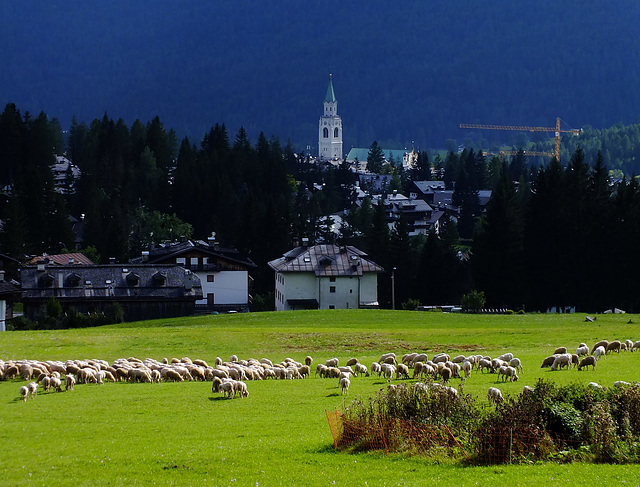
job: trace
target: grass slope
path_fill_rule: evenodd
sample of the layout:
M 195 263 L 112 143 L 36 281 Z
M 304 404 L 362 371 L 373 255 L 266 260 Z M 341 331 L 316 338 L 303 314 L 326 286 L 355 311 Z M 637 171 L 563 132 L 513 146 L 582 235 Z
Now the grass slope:
M 306 380 L 248 382 L 250 396 L 246 399 L 226 400 L 211 392 L 210 383 L 188 383 L 79 385 L 70 393 L 40 393 L 36 399 L 22 404 L 17 393 L 22 381 L 0 381 L 0 436 L 2 485 L 310 485 L 423 485 L 432 481 L 458 485 L 499 483 L 505 485 L 559 485 L 580 477 L 610 484 L 632 479 L 637 466 L 543 464 L 526 466 L 470 467 L 432 464 L 419 458 L 371 453 L 352 455 L 334 452 L 324 411 L 342 407 L 345 401 L 370 395 L 386 384 L 378 378 L 354 378 L 348 398 L 341 396 L 336 380 L 311 378 Z M 595 381 L 610 387 L 615 380 L 640 381 L 640 353 L 629 353 L 606 357 L 593 372 L 563 371 L 554 373 L 539 367 L 540 361 L 558 346 L 576 347 L 581 340 L 590 345 L 600 339 L 640 339 L 636 315 L 600 315 L 595 323 L 585 323 L 582 315 L 542 315 L 480 316 L 431 313 L 350 310 L 224 315 L 116 325 L 94 329 L 0 333 L 0 359 L 24 359 L 55 360 L 99 358 L 111 361 L 123 357 L 153 358 L 190 356 L 212 362 L 216 356 L 281 360 L 288 356 L 300 361 L 310 353 L 318 364 L 336 355 L 342 361 L 355 356 L 368 366 L 383 352 L 442 351 L 496 355 L 509 350 L 522 359 L 525 369 L 518 383 L 498 385 L 506 393 L 518 393 L 524 384 L 534 384 L 540 376 L 563 383 Z M 487 388 L 496 384 L 494 375 L 474 373 L 464 388 L 484 402 Z

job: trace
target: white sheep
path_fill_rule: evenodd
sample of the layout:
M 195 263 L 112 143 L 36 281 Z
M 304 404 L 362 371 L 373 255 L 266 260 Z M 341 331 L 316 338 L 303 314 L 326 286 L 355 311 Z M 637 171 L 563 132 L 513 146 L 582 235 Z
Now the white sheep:
M 506 366 L 506 371 L 503 375 L 505 376 L 505 381 L 507 377 L 512 382 L 518 381 L 519 379 L 516 368 L 515 368 L 511 366 Z
M 387 363 L 394 364 L 394 366 L 397 362 L 396 358 L 396 354 L 392 352 L 388 353 L 386 353 L 382 355 L 378 362 L 382 364 L 383 363 Z
M 636 351 L 634 350 L 639 349 L 640 351 L 640 341 L 635 341 L 637 342 L 634 342 L 632 349 L 632 351 Z
M 523 395 L 527 395 L 533 393 L 534 390 L 533 387 L 526 385 L 523 388 Z
M 551 371 L 561 370 L 564 365 L 568 369 L 571 364 L 572 358 L 571 354 L 564 353 L 557 356 L 554 361 L 551 367 Z
M 483 374 L 485 369 L 489 370 L 491 373 L 492 367 L 491 361 L 484 358 L 483 358 L 478 361 L 478 370 L 480 370 Z
M 605 389 L 601 385 L 595 382 L 591 382 L 587 384 L 587 386 L 593 389 L 597 389 L 601 390 Z
M 354 375 L 363 375 L 367 377 L 369 377 L 369 372 L 367 368 L 364 364 L 359 363 L 354 366 Z
M 325 366 L 328 367 L 338 367 L 339 363 L 339 359 L 337 358 L 331 358 L 333 359 L 329 359 L 325 362 Z
M 516 369 L 517 371 L 522 372 L 523 368 L 522 367 L 521 360 L 518 358 L 512 358 L 509 362 L 509 366 L 510 366 Z
M 67 374 L 65 378 L 65 389 L 66 391 L 73 390 L 76 381 L 75 377 L 71 374 Z
M 589 347 L 587 346 L 581 346 L 576 349 L 576 355 L 581 356 L 590 354 L 589 353 Z
M 506 353 L 499 356 L 498 359 L 503 361 L 505 362 L 509 362 L 514 357 L 513 353 L 509 353 Z
M 452 370 L 445 366 L 439 370 L 439 373 L 442 378 L 443 384 L 447 384 L 452 376 Z
M 471 373 L 472 367 L 473 367 L 471 362 L 468 360 L 464 360 L 466 361 L 463 361 L 461 369 L 464 371 L 465 375 L 465 377 L 469 377 Z
M 487 396 L 490 403 L 496 405 L 504 400 L 501 392 L 498 388 L 492 387 L 490 387 Z
M 339 381 L 339 385 L 341 388 L 341 393 L 343 394 L 347 394 L 350 386 L 350 381 L 348 377 L 341 377 Z
M 241 381 L 236 381 L 234 384 L 234 395 L 239 394 L 241 398 L 244 398 L 249 396 L 248 388 L 247 387 L 246 383 L 245 383 Z
M 59 378 L 55 377 L 51 377 L 50 380 L 50 387 L 57 391 L 58 392 L 62 392 L 61 384 L 61 380 Z
M 392 377 L 396 370 L 396 367 L 392 364 L 387 363 L 383 363 L 382 365 L 381 363 L 381 373 L 387 380 L 389 382 L 391 381 Z
M 463 355 L 459 355 L 450 360 L 453 363 L 463 363 L 467 358 L 467 357 Z
M 27 399 L 29 394 L 29 388 L 26 386 L 21 386 L 19 390 L 21 397 L 22 401 L 25 402 L 26 402 Z
M 407 365 L 402 363 L 397 364 L 396 373 L 396 378 L 399 379 L 403 378 L 408 379 L 409 377 L 409 369 Z
M 633 349 L 634 344 L 631 339 L 626 339 L 624 343 L 627 351 L 632 351 Z
M 415 364 L 418 362 L 426 362 L 428 359 L 428 357 L 426 353 L 419 353 L 421 354 L 416 354 L 411 361 L 411 366 L 415 367 Z
M 599 346 L 593 351 L 593 355 L 597 361 L 601 357 L 605 357 L 606 359 L 606 352 L 604 346 Z
M 35 398 L 37 394 L 38 384 L 37 382 L 30 382 L 27 386 L 29 395 L 33 398 Z
M 621 381 L 618 381 L 614 382 L 614 387 L 618 387 L 620 388 L 632 385 L 628 382 L 624 381 L 619 380 Z
M 371 374 L 377 374 L 379 378 L 381 374 L 381 364 L 378 362 L 373 362 L 371 366 Z

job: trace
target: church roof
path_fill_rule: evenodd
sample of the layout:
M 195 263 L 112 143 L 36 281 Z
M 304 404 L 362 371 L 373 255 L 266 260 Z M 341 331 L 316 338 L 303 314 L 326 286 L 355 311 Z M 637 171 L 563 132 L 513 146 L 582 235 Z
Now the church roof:
M 337 101 L 335 96 L 333 87 L 332 82 L 332 78 L 330 74 L 329 84 L 327 90 L 327 92 L 325 98 L 325 102 L 335 103 Z

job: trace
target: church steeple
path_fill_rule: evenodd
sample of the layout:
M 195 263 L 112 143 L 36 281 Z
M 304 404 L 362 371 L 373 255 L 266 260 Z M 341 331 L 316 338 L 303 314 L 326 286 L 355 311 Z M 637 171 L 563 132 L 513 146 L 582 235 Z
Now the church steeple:
M 319 158 L 322 160 L 341 160 L 343 156 L 342 129 L 341 119 L 337 112 L 337 101 L 334 90 L 332 80 L 332 75 L 330 74 L 329 82 L 324 102 L 324 111 L 323 115 L 320 119 L 319 130 Z
M 326 95 L 325 100 L 325 102 L 333 103 L 337 102 L 334 91 L 332 81 L 332 76 L 330 73 L 330 77 Z

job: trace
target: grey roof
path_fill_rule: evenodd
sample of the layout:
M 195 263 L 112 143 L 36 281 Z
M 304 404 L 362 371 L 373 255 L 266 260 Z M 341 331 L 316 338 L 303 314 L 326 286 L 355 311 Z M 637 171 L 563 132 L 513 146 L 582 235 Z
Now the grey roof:
M 373 272 L 378 273 L 385 271 L 382 267 L 367 258 L 367 254 L 352 246 L 325 245 L 323 244 L 310 247 L 297 247 L 286 253 L 280 258 L 269 262 L 269 266 L 276 272 L 313 272 L 317 277 L 332 276 L 361 276 L 365 273 Z
M 236 248 L 223 248 L 216 244 L 210 244 L 202 240 L 186 240 L 181 242 L 169 242 L 160 244 L 149 251 L 149 256 L 148 263 L 168 263 L 178 257 L 196 250 L 210 256 L 225 260 L 250 268 L 256 267 L 256 265 L 251 259 L 241 254 Z M 130 260 L 131 263 L 138 264 L 143 262 L 142 255 Z
M 174 265 L 148 265 L 110 264 L 89 266 L 77 265 L 56 265 L 39 270 L 37 266 L 24 266 L 21 271 L 22 298 L 27 301 L 45 299 L 53 296 L 60 301 L 93 299 L 112 300 L 193 300 L 202 299 L 202 289 L 199 277 L 182 267 Z
M 441 191 L 445 190 L 445 185 L 444 181 L 413 181 L 413 183 L 417 189 L 423 193 L 423 194 L 432 193 L 436 191 Z

